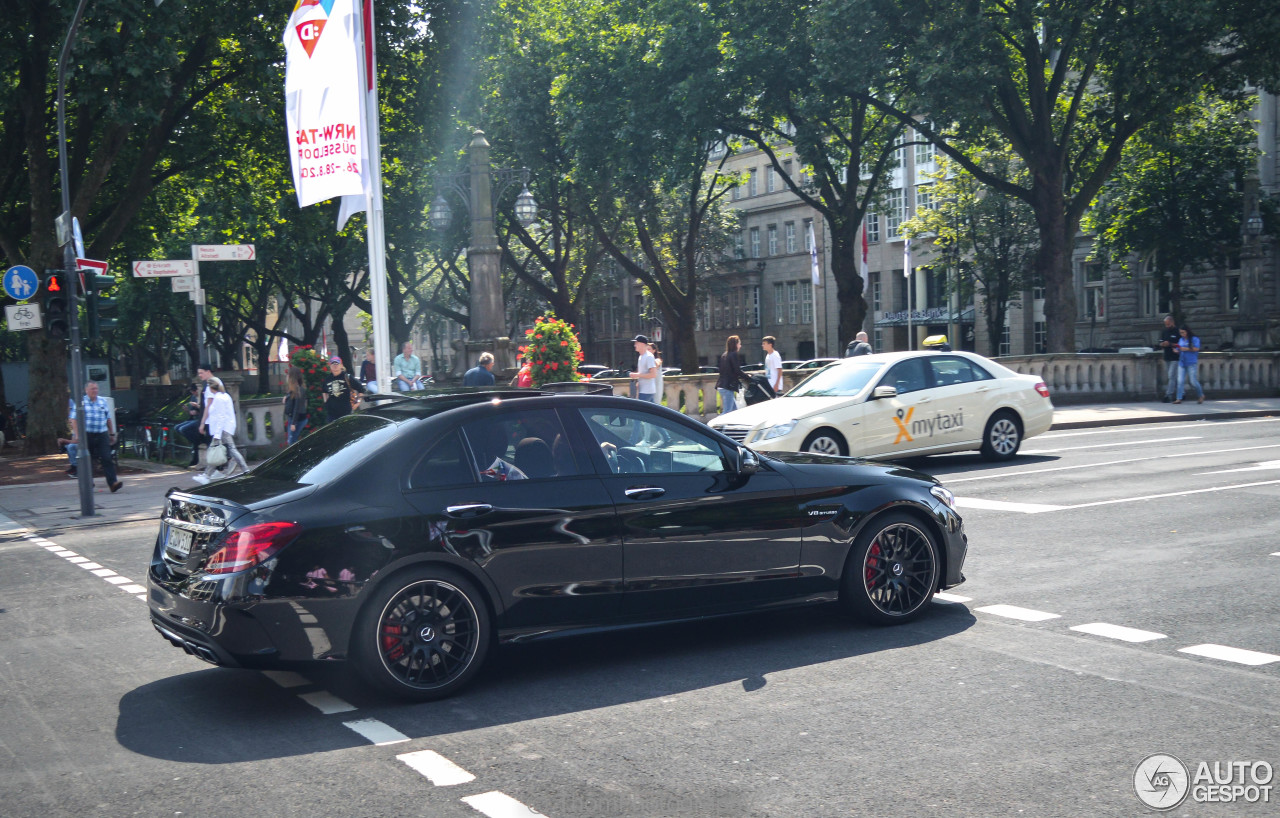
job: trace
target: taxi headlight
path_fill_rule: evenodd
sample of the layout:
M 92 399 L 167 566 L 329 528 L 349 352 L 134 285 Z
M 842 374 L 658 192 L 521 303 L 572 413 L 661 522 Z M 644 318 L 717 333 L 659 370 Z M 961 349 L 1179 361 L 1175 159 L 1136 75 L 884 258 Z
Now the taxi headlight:
M 791 433 L 795 427 L 798 421 L 793 419 L 773 426 L 766 429 L 761 438 L 763 440 L 768 440 L 784 436 Z
M 939 485 L 935 485 L 930 488 L 930 493 L 951 509 L 955 509 L 955 498 L 953 493 L 947 489 Z

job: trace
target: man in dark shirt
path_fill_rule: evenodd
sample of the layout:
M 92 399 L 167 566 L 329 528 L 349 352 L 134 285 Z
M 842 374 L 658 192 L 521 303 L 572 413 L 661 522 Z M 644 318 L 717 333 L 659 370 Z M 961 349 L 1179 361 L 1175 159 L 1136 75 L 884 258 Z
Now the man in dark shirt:
M 1162 350 L 1166 371 L 1167 379 L 1165 393 L 1162 398 L 1162 402 L 1169 402 L 1173 400 L 1177 384 L 1180 334 L 1172 316 L 1166 316 L 1160 336 L 1159 346 Z
M 495 377 L 491 371 L 494 364 L 494 357 L 490 352 L 485 352 L 480 355 L 477 366 L 464 373 L 463 386 L 489 386 L 495 384 Z

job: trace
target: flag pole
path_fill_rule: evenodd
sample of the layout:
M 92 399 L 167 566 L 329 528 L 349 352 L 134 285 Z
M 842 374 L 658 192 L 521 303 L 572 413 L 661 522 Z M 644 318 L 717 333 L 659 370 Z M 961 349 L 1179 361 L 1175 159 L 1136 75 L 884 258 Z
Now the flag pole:
M 818 347 L 817 312 L 817 290 L 821 283 L 821 276 L 814 224 L 815 220 L 810 219 L 809 224 L 809 237 L 811 264 L 811 316 L 813 328 L 814 352 L 814 358 L 820 357 Z
M 372 0 L 359 0 L 360 79 L 362 84 L 361 111 L 365 126 L 366 216 L 366 240 L 368 252 L 370 296 L 378 390 L 380 394 L 388 394 L 390 390 L 390 370 L 392 362 L 388 325 L 389 309 L 385 253 L 385 240 L 375 40 L 373 34 L 375 28 Z

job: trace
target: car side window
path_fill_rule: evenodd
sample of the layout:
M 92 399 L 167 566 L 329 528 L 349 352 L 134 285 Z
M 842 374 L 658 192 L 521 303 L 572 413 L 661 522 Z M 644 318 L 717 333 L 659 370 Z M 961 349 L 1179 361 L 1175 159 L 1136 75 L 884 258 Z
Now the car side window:
M 690 429 L 675 421 L 648 412 L 609 408 L 579 410 L 599 445 L 612 472 L 616 474 L 721 472 L 726 470 L 723 451 L 715 439 Z
M 974 382 L 981 380 L 991 379 L 991 375 L 984 370 L 974 366 L 968 359 L 952 356 L 937 356 L 927 360 L 932 371 L 936 386 L 941 387 Z
M 894 386 L 900 395 L 928 388 L 928 384 L 924 359 L 916 357 L 901 361 L 893 366 L 886 374 L 880 385 Z
M 549 479 L 583 474 L 556 411 L 548 409 L 502 413 L 466 424 L 462 428 L 470 448 L 476 470 L 482 482 L 500 482 L 529 479 Z
M 410 489 L 423 489 L 474 483 L 475 477 L 461 440 L 456 432 L 451 432 L 434 444 L 415 466 L 410 476 L 409 485 Z

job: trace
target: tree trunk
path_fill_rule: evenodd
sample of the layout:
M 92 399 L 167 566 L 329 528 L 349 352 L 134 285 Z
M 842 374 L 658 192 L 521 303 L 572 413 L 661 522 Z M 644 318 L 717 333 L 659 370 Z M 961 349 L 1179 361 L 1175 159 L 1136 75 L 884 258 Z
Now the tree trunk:
M 56 438 L 63 435 L 67 429 L 69 388 L 67 376 L 68 366 L 68 350 L 65 341 L 47 339 L 42 331 L 29 331 L 28 336 L 29 386 L 26 454 L 52 454 L 58 451 Z
M 852 239 L 833 227 L 828 226 L 831 243 L 831 268 L 837 291 L 836 295 L 839 307 L 838 336 L 833 355 L 840 358 L 845 347 L 863 328 L 867 313 L 867 304 L 863 296 L 866 285 L 859 272 L 858 255 L 853 248 L 859 235 L 855 225 Z M 819 308 L 815 292 L 814 309 Z
M 1048 353 L 1072 353 L 1076 352 L 1075 325 L 1077 310 L 1072 263 L 1072 253 L 1077 225 L 1067 218 L 1061 176 L 1045 176 L 1037 172 L 1033 190 L 1033 208 L 1039 232 L 1040 246 L 1035 258 L 1035 273 L 1045 288 L 1045 315 Z
M 344 318 L 349 306 L 344 302 L 336 307 L 332 315 L 332 324 L 335 349 L 332 353 L 338 355 L 343 360 L 348 372 L 354 371 L 354 364 L 350 348 L 349 337 L 344 324 Z

